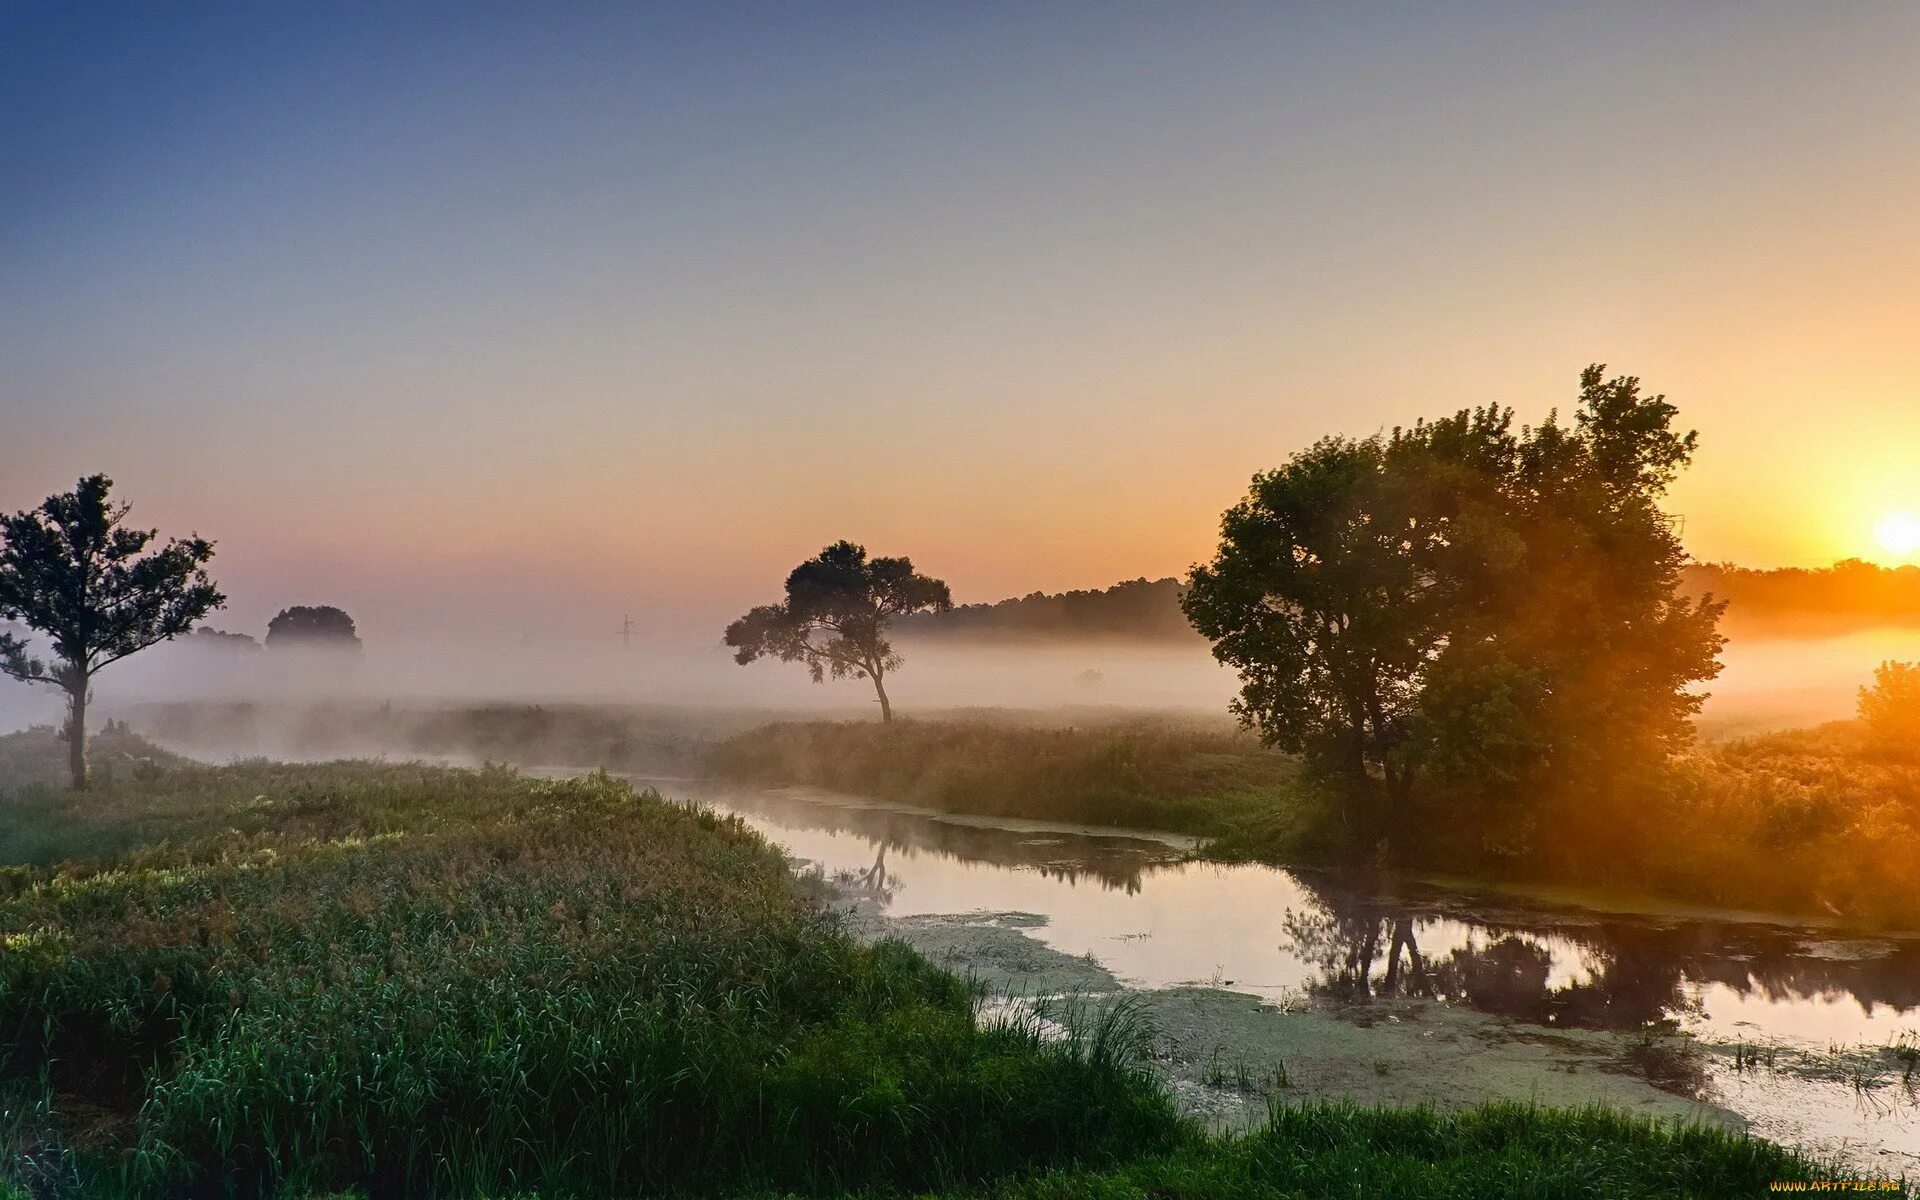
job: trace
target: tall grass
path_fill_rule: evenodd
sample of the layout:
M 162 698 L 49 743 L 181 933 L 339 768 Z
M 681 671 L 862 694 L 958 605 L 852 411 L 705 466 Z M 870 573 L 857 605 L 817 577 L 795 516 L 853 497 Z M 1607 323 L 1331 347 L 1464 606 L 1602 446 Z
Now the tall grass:
M 1080 729 L 978 721 L 898 721 L 890 722 L 804 722 L 773 724 L 728 738 L 707 753 L 707 769 L 725 777 L 771 783 L 803 783 L 934 808 L 982 815 L 1159 829 L 1201 835 L 1221 834 L 1246 819 L 1296 808 L 1294 763 L 1236 732 L 1163 722 L 1116 723 Z
M 249 766 L 186 773 L 233 826 L 197 839 L 134 848 L 106 862 L 14 871 L 0 906 L 0 1016 L 7 1077 L 45 1082 L 48 1105 L 75 1158 L 147 1195 L 231 1185 L 244 1193 L 356 1186 L 375 1196 L 474 1195 L 522 1190 L 604 1195 L 685 1187 L 918 1188 L 958 1185 L 1065 1161 L 1106 1162 L 1186 1136 L 1167 1099 L 1133 1064 L 1014 1028 L 976 1028 L 966 988 L 898 945 L 856 946 L 824 922 L 773 849 L 733 821 L 683 811 L 608 778 L 542 783 L 499 772 Z M 110 804 L 138 809 L 141 799 L 117 793 Z
M 30 789 L 0 808 L 0 845 L 32 844 L 49 862 L 9 865 L 0 877 L 0 1197 L 174 1196 L 549 1197 L 748 1194 L 1217 1196 L 1754 1194 L 1762 1177 L 1815 1178 L 1818 1169 L 1773 1146 L 1606 1117 L 1496 1110 L 1460 1117 L 1323 1108 L 1278 1110 L 1274 1131 L 1245 1141 L 1215 1142 L 1179 1115 L 1142 1058 L 1151 1036 L 1132 1007 L 1059 1005 L 983 1024 L 967 987 L 896 942 L 862 947 L 841 934 L 778 851 L 735 821 L 676 807 L 605 776 L 541 782 L 506 772 L 343 764 L 302 767 L 255 764 L 165 770 L 84 796 Z
M 1336 1103 L 1275 1107 L 1269 1126 L 1244 1138 L 1148 1157 L 1118 1169 L 1058 1171 L 1003 1190 L 1006 1200 L 1106 1200 L 1122 1197 L 1226 1197 L 1271 1200 L 1330 1200 L 1379 1196 L 1405 1200 L 1482 1200 L 1499 1197 L 1551 1200 L 1734 1200 L 1769 1196 L 1774 1183 L 1809 1179 L 1807 1163 L 1775 1145 L 1708 1127 L 1661 1127 L 1605 1110 L 1557 1111 L 1499 1104 L 1452 1115 L 1426 1110 L 1363 1109 Z M 1911 1192 L 1898 1187 L 1870 1194 L 1901 1197 Z
M 1812 911 L 1867 926 L 1920 929 L 1920 761 L 1884 753 L 1857 720 L 1706 746 L 1679 764 L 1672 783 L 1635 821 L 1642 852 L 1633 856 L 1626 877 L 1642 887 L 1703 900 Z

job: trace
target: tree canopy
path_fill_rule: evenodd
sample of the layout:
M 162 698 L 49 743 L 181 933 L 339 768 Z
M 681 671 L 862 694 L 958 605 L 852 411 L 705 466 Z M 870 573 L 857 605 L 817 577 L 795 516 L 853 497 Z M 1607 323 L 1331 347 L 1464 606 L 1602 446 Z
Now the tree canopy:
M 884 722 L 892 719 L 892 707 L 883 680 L 904 662 L 885 636 L 894 619 L 910 613 L 951 609 L 952 603 L 947 583 L 918 573 L 908 557 L 868 558 L 866 548 L 842 539 L 795 568 L 786 579 L 784 602 L 756 607 L 728 626 L 723 637 L 741 666 L 763 657 L 806 664 L 815 682 L 831 678 L 864 678 L 873 682 Z
M 360 650 L 362 646 L 354 621 L 345 611 L 336 607 L 324 606 L 295 606 L 283 610 L 273 618 L 268 627 L 265 645 L 270 649 Z
M 36 657 L 23 637 L 0 632 L 0 672 L 21 681 L 56 685 L 68 694 L 68 736 L 74 787 L 86 786 L 86 712 L 92 677 L 104 667 L 186 631 L 225 601 L 203 568 L 213 555 L 213 543 L 196 535 L 154 546 L 158 531 L 126 527 L 129 505 L 111 502 L 112 481 L 105 474 L 81 478 L 74 491 L 49 497 L 37 508 L 0 517 L 0 619 L 15 620 L 47 637 L 53 655 L 51 663 Z
M 1582 373 L 1575 419 L 1515 429 L 1512 410 L 1488 405 L 1365 439 L 1327 438 L 1253 481 L 1248 497 L 1225 513 L 1218 555 L 1193 571 L 1182 607 L 1243 682 L 1234 710 L 1271 744 L 1299 753 L 1338 792 L 1349 835 L 1370 841 L 1404 838 L 1419 819 L 1441 809 L 1492 854 L 1529 849 L 1549 809 L 1562 836 L 1580 828 L 1606 835 L 1632 789 L 1649 779 L 1688 738 L 1701 697 L 1688 688 L 1717 674 L 1719 602 L 1678 592 L 1686 554 L 1658 501 L 1695 450 L 1695 434 L 1674 431 L 1674 406 L 1596 365 Z

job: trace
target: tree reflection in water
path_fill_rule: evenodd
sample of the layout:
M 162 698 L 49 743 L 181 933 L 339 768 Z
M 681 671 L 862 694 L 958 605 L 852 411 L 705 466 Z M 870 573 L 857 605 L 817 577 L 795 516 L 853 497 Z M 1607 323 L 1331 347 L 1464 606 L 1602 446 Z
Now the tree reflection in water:
M 1025 831 L 986 824 L 977 824 L 891 809 L 827 804 L 799 793 L 742 791 L 725 794 L 726 807 L 782 825 L 856 836 L 873 844 L 882 858 L 888 849 L 935 855 L 966 863 L 1030 870 L 1074 886 L 1084 883 L 1133 895 L 1141 890 L 1143 873 L 1180 864 L 1184 856 L 1175 847 L 1149 839 Z M 877 859 L 874 870 L 880 879 L 888 878 L 884 862 Z
M 1146 838 L 1014 829 L 969 819 L 844 803 L 806 792 L 724 788 L 702 798 L 780 828 L 815 830 L 864 841 L 873 848 L 872 866 L 852 871 L 851 885 L 886 904 L 907 887 L 889 863 L 903 853 L 998 869 L 1033 872 L 1073 889 L 1083 885 L 1134 896 L 1154 877 L 1198 871 L 1247 875 L 1250 895 L 1272 896 L 1275 875 L 1295 884 L 1297 900 L 1275 917 L 1270 906 L 1223 910 L 1213 920 L 1228 934 L 1244 929 L 1242 959 L 1226 974 L 1271 979 L 1274 965 L 1304 966 L 1307 991 L 1349 1003 L 1396 997 L 1429 998 L 1548 1027 L 1657 1030 L 1700 1010 L 1701 992 L 1712 984 L 1771 1003 L 1848 999 L 1870 1013 L 1882 1005 L 1899 1015 L 1920 1009 L 1920 940 L 1850 945 L 1830 932 L 1740 920 L 1666 919 L 1615 915 L 1424 885 L 1248 865 L 1194 864 L 1175 847 Z M 993 904 L 996 886 L 990 871 L 980 877 L 979 904 Z M 1142 928 L 1139 915 L 1114 907 L 1129 934 Z M 1277 954 L 1280 965 L 1256 961 Z
M 1834 957 L 1825 948 L 1832 936 L 1750 921 L 1686 921 L 1607 916 L 1569 909 L 1516 907 L 1511 901 L 1481 900 L 1433 888 L 1365 890 L 1329 877 L 1302 875 L 1299 882 L 1313 906 L 1284 915 L 1288 943 L 1279 948 L 1315 969 L 1308 990 L 1332 998 L 1354 1002 L 1384 997 L 1433 998 L 1542 1025 L 1597 1029 L 1660 1028 L 1699 1011 L 1699 989 L 1709 983 L 1772 1000 L 1851 999 L 1867 1011 L 1881 1004 L 1903 1013 L 1920 1007 L 1920 944 L 1888 943 L 1861 957 Z M 1447 945 L 1444 953 L 1422 952 L 1422 938 Z

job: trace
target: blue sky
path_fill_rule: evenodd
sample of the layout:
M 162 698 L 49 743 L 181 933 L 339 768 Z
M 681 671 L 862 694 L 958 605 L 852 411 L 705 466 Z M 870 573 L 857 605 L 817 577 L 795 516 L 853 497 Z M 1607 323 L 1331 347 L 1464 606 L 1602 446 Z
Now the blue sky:
M 584 623 L 627 607 L 699 629 L 772 588 L 792 562 L 841 535 L 920 560 L 971 599 L 1177 572 L 1206 553 L 1219 512 L 1257 471 L 1325 432 L 1357 433 L 1490 399 L 1542 416 L 1596 358 L 1670 393 L 1704 435 L 1700 464 L 1675 497 L 1697 554 L 1766 564 L 1871 552 L 1866 530 L 1888 510 L 1920 507 L 1920 120 L 1920 7 L 1762 4 L 1647 5 L 0 5 L 0 506 L 22 507 L 87 471 L 108 470 L 152 522 L 216 535 L 241 625 L 291 602 L 343 595 L 376 631 L 444 624 L 449 594 L 477 628 L 535 606 Z

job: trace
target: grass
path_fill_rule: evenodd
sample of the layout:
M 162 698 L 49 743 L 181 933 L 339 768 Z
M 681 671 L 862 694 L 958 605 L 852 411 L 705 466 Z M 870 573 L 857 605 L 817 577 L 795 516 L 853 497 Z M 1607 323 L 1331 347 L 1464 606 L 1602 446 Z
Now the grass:
M 682 772 L 718 732 L 734 732 L 765 719 L 764 714 L 677 709 L 658 706 L 576 703 L 376 703 L 343 699 L 291 702 L 251 701 L 174 701 L 127 704 L 119 708 L 137 727 L 202 758 L 223 759 L 237 752 L 305 760 L 389 756 L 404 760 L 421 757 L 633 772 Z
M 1865 927 L 1920 929 L 1920 762 L 1886 755 L 1875 746 L 1860 722 L 1848 721 L 1704 746 L 1678 764 L 1672 783 L 1636 820 L 1636 853 L 1613 864 L 1627 885 L 1701 901 L 1816 913 Z
M 1181 1115 L 1140 1059 L 1143 1032 L 1128 1009 L 1065 1006 L 1038 1016 L 983 1023 L 968 987 L 895 942 L 863 947 L 844 936 L 778 852 L 735 821 L 680 808 L 603 775 L 566 781 L 413 766 L 156 766 L 83 795 L 28 786 L 0 805 L 0 847 L 30 846 L 41 861 L 6 866 L 0 896 L 0 1197 L 275 1196 L 607 1198 L 638 1195 L 1270 1196 L 1444 1195 L 1761 1196 L 1768 1180 L 1823 1178 L 1819 1167 L 1765 1142 L 1607 1115 L 1496 1108 L 1453 1116 L 1310 1105 L 1276 1108 L 1274 1129 L 1239 1141 L 1211 1138 Z
M 1184 1127 L 1142 1071 L 1097 1039 L 1049 1043 L 1031 1029 L 978 1027 L 967 988 L 898 945 L 857 946 L 827 924 L 777 852 L 735 822 L 685 811 L 605 777 L 543 783 L 502 771 L 246 765 L 174 772 L 149 787 L 107 789 L 86 801 L 132 815 L 156 805 L 178 818 L 185 840 L 137 847 L 108 860 L 12 870 L 0 906 L 0 1018 L 13 1106 L 50 1114 L 10 1150 L 16 1180 L 87 1180 L 97 1191 L 168 1195 L 227 1184 L 258 1194 L 357 1186 L 373 1196 L 470 1195 L 536 1190 L 564 1196 L 694 1188 L 907 1189 L 959 1186 L 1065 1161 L 1096 1163 L 1175 1143 Z
M 69 779 L 68 749 L 62 733 L 52 726 L 39 726 L 0 738 L 0 794 L 23 789 L 63 783 Z M 184 765 L 185 761 L 134 734 L 120 722 L 111 721 L 89 737 L 89 759 L 94 775 L 106 784 L 122 778 L 142 778 L 161 768 Z
M 1270 1125 L 1244 1139 L 1188 1147 L 1105 1171 L 1059 1171 L 1005 1190 L 1004 1196 L 1031 1200 L 1139 1200 L 1147 1198 L 1218 1197 L 1299 1200 L 1346 1197 L 1464 1200 L 1510 1197 L 1568 1200 L 1608 1197 L 1682 1198 L 1757 1197 L 1769 1194 L 1770 1182 L 1803 1180 L 1804 1164 L 1774 1145 L 1708 1128 L 1667 1129 L 1604 1110 L 1546 1111 L 1518 1105 L 1496 1105 L 1450 1115 L 1424 1110 L 1365 1109 L 1342 1105 L 1275 1106 Z
M 1158 829 L 1210 837 L 1297 808 L 1297 773 L 1291 760 L 1262 748 L 1253 738 L 1221 728 L 1142 722 L 1063 728 L 972 720 L 944 722 L 897 720 L 891 723 L 818 721 L 774 724 L 733 736 L 708 751 L 706 768 L 726 778 L 769 783 L 802 783 L 932 808 L 991 816 Z
M 1856 721 L 1699 746 L 1626 811 L 1602 818 L 1582 812 L 1582 828 L 1605 832 L 1592 838 L 1540 838 L 1532 855 L 1494 856 L 1481 852 L 1482 832 L 1436 811 L 1420 814 L 1420 833 L 1395 847 L 1400 867 L 1520 882 L 1572 885 L 1693 902 L 1834 917 L 1861 928 L 1920 928 L 1920 759 L 1887 755 Z M 1248 736 L 1211 727 L 1143 722 L 1056 728 L 980 720 L 805 723 L 772 724 L 727 738 L 709 752 L 705 765 L 716 775 L 753 782 L 809 784 L 955 812 L 1165 830 L 1208 837 L 1207 854 L 1222 860 L 1334 865 L 1356 856 L 1341 840 L 1332 809 L 1286 757 L 1263 749 Z

